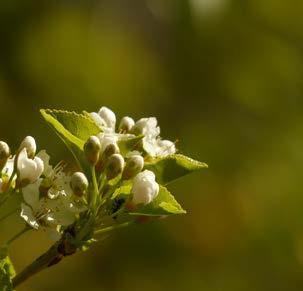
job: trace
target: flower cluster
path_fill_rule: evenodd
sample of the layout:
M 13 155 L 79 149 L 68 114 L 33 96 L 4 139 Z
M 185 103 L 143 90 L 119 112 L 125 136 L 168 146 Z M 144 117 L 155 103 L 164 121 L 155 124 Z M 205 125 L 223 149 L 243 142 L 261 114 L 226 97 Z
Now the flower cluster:
M 81 213 L 88 211 L 94 213 L 96 221 L 102 221 L 102 217 L 117 211 L 126 210 L 128 206 L 136 209 L 136 205 L 146 205 L 150 203 L 157 197 L 160 187 L 153 172 L 144 168 L 144 159 L 149 156 L 154 157 L 164 157 L 177 152 L 174 143 L 160 138 L 160 129 L 154 117 L 140 119 L 136 123 L 131 117 L 123 117 L 116 129 L 116 115 L 109 109 L 103 106 L 98 113 L 92 112 L 90 116 L 100 130 L 97 134 L 89 137 L 84 146 L 83 150 L 87 161 L 93 168 L 94 182 L 89 192 L 90 183 L 86 177 L 87 173 L 79 172 L 71 174 L 65 173 L 62 162 L 53 168 L 49 163 L 50 158 L 44 149 L 36 154 L 37 148 L 35 139 L 28 135 L 21 143 L 15 155 L 11 155 L 9 146 L 4 142 L 0 142 L 0 164 L 1 168 L 0 191 L 5 192 L 13 190 L 22 194 L 23 200 L 20 215 L 32 229 L 46 231 L 54 240 L 59 240 L 65 230 L 79 219 Z M 129 185 L 130 193 L 117 210 L 110 210 L 113 204 L 112 197 L 117 189 L 123 185 Z M 128 141 L 136 138 L 139 137 L 137 143 L 131 150 L 122 152 L 119 145 L 121 141 Z M 99 228 L 98 224 L 93 226 Z
M 63 168 L 60 164 L 53 168 L 49 163 L 50 156 L 43 150 L 36 154 L 36 143 L 34 137 L 28 136 L 21 142 L 18 150 L 15 155 L 11 156 L 9 146 L 3 142 L 0 143 L 0 151 L 6 152 L 6 156 L 2 154 L 3 158 L 1 177 L 1 191 L 8 193 L 13 191 L 22 193 L 23 201 L 21 204 L 21 210 L 20 215 L 30 227 L 36 230 L 42 230 L 49 233 L 51 237 L 57 240 L 61 237 L 62 227 L 72 224 L 76 219 L 78 214 L 86 209 L 84 203 L 76 198 L 70 187 L 70 177 L 63 172 Z
M 32 264 L 14 278 L 9 277 L 6 281 L 10 285 L 9 289 L 0 282 L 0 290 L 11 290 L 29 277 L 49 266 L 56 264 L 66 256 L 73 254 L 77 251 L 87 249 L 91 243 L 102 237 L 105 233 L 130 224 L 145 221 L 148 216 L 153 218 L 186 213 L 165 185 L 189 173 L 208 166 L 176 152 L 175 143 L 160 138 L 160 128 L 155 117 L 142 118 L 135 122 L 130 116 L 123 117 L 117 127 L 115 113 L 103 106 L 98 113 L 79 113 L 57 110 L 41 110 L 41 114 L 48 124 L 66 144 L 77 161 L 78 167 L 75 172 L 69 172 L 62 161 L 54 167 L 50 163 L 50 157 L 44 149 L 38 152 L 35 139 L 29 135 L 24 139 L 15 153 L 11 153 L 10 147 L 4 142 L 0 142 L 0 208 L 12 195 L 19 195 L 22 201 L 18 209 L 26 228 L 5 243 L 5 248 L 27 230 L 46 231 L 55 242 L 52 247 Z M 0 221 L 10 215 L 6 214 L 0 217 Z M 2 274 L 0 257 L 0 279 Z
M 140 119 L 136 122 L 130 117 L 127 116 L 122 118 L 118 127 L 118 131 L 116 133 L 116 116 L 111 110 L 106 107 L 102 107 L 97 114 L 96 112 L 91 113 L 91 116 L 98 125 L 99 125 L 103 132 L 98 136 L 100 140 L 103 151 L 108 143 L 114 143 L 122 139 L 126 139 L 132 136 L 144 135 L 143 140 L 142 151 L 147 154 L 153 157 L 159 156 L 161 157 L 173 154 L 177 151 L 174 143 L 168 140 L 161 139 L 160 134 L 160 128 L 155 117 L 143 118 Z

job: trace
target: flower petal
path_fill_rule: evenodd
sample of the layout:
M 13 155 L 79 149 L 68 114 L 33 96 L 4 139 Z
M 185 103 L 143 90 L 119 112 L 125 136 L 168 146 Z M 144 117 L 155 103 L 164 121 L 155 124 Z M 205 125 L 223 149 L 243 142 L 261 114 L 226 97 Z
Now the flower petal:
M 39 230 L 39 225 L 35 217 L 31 208 L 25 204 L 23 203 L 21 203 L 21 211 L 20 216 L 33 228 L 37 230 L 38 228 Z
M 35 183 L 27 185 L 27 186 L 22 189 L 22 190 L 24 201 L 34 209 L 37 209 L 39 202 L 39 188 L 42 180 L 40 179 L 35 182 Z

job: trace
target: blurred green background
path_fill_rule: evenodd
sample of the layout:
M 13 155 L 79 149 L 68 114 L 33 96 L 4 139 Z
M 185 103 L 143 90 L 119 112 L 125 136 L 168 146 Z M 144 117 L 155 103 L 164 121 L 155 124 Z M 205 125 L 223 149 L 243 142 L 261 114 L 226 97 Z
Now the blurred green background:
M 71 156 L 57 138 L 40 119 L 38 108 L 97 111 L 102 105 L 110 107 L 120 116 L 129 115 L 138 118 L 145 116 L 156 116 L 160 122 L 163 137 L 178 141 L 180 151 L 209 164 L 209 170 L 189 176 L 171 185 L 170 189 L 188 211 L 187 215 L 121 230 L 104 242 L 94 245 L 90 251 L 68 258 L 54 268 L 41 273 L 20 287 L 19 291 L 58 290 L 160 291 L 167 290 L 214 291 L 237 290 L 254 291 L 283 290 L 294 291 L 303 289 L 303 181 L 302 176 L 303 154 L 303 2 L 299 0 L 171 0 L 95 1 L 1 0 L 0 8 L 0 137 L 16 148 L 24 136 L 30 134 L 36 137 L 39 147 L 47 149 L 57 163 L 60 159 L 71 160 Z M 28 234 L 13 245 L 11 252 L 17 271 L 21 269 L 51 244 L 43 235 Z M 4 241 L 23 226 L 17 215 L 1 225 L 0 240 Z

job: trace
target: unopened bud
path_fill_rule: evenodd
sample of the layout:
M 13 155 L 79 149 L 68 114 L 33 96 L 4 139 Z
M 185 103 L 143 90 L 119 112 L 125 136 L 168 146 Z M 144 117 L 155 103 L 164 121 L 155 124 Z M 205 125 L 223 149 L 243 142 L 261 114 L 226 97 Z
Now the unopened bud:
M 122 118 L 120 122 L 119 129 L 120 132 L 130 132 L 135 124 L 134 120 L 130 117 L 126 116 Z
M 22 142 L 21 142 L 19 150 L 20 151 L 24 148 L 26 148 L 27 154 L 29 158 L 34 158 L 36 151 L 36 144 L 35 139 L 31 136 L 26 136 Z
M 88 187 L 89 183 L 85 175 L 81 172 L 75 172 L 72 176 L 71 178 L 70 185 L 75 195 L 80 197 L 83 196 Z
M 137 174 L 133 181 L 132 191 L 133 197 L 132 201 L 135 205 L 140 204 L 144 204 L 144 205 L 148 204 L 154 200 L 158 194 L 159 192 L 159 185 L 155 180 L 155 174 L 148 170 L 146 170 L 142 172 L 138 174 Z
M 127 160 L 122 176 L 123 179 L 128 180 L 134 177 L 139 173 L 140 173 L 143 168 L 144 164 L 144 160 L 142 156 L 138 155 L 133 155 Z
M 106 168 L 107 179 L 110 180 L 116 177 L 120 174 L 122 173 L 124 166 L 124 161 L 123 157 L 119 154 L 114 154 L 110 156 L 107 163 L 107 170 Z
M 6 143 L 2 141 L 0 141 L 0 172 L 6 164 L 8 159 L 10 155 L 10 149 L 7 143 Z
M 115 154 L 118 154 L 120 152 L 119 148 L 116 143 L 111 143 L 113 144 L 109 144 L 105 149 L 103 153 L 102 159 L 106 160 L 107 159 L 111 156 Z
M 87 160 L 90 164 L 94 165 L 98 162 L 99 158 L 100 151 L 101 147 L 99 139 L 95 136 L 91 136 L 87 141 L 84 146 L 84 150 Z

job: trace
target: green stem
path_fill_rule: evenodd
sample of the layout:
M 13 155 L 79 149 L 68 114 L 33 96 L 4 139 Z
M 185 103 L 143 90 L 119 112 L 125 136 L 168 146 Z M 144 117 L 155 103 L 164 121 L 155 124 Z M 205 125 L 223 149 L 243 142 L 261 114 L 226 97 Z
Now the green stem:
M 17 211 L 19 210 L 19 207 L 15 209 L 5 215 L 0 218 L 0 222 L 1 222 L 12 215 Z
M 98 184 L 96 176 L 95 166 L 94 168 L 93 166 L 91 170 L 92 174 L 93 190 L 92 195 L 91 204 L 93 207 L 94 208 L 97 202 L 98 195 L 99 193 Z
M 105 194 L 102 198 L 101 202 L 101 206 L 106 203 L 108 199 L 112 196 L 113 193 L 114 195 L 115 190 L 119 188 L 122 184 L 123 181 L 121 180 L 117 182 L 117 184 L 112 186 Z
M 107 180 L 105 173 L 103 172 L 101 175 L 99 181 L 100 179 L 99 184 L 99 192 L 101 198 L 103 193 L 102 192 L 106 184 Z
M 113 218 L 125 212 L 125 209 L 123 204 L 120 209 L 110 215 L 111 218 Z
M 105 233 L 118 229 L 126 227 L 134 223 L 134 221 L 130 221 L 116 225 L 114 225 L 100 229 L 94 232 L 94 235 L 104 234 Z
M 12 183 L 13 179 L 14 178 L 16 174 L 16 170 L 14 169 L 9 179 L 8 183 L 6 187 L 7 187 L 7 191 L 9 189 Z
M 9 245 L 20 237 L 26 232 L 30 230 L 30 229 L 27 225 L 25 228 L 15 235 L 10 239 L 6 242 L 6 245 Z

